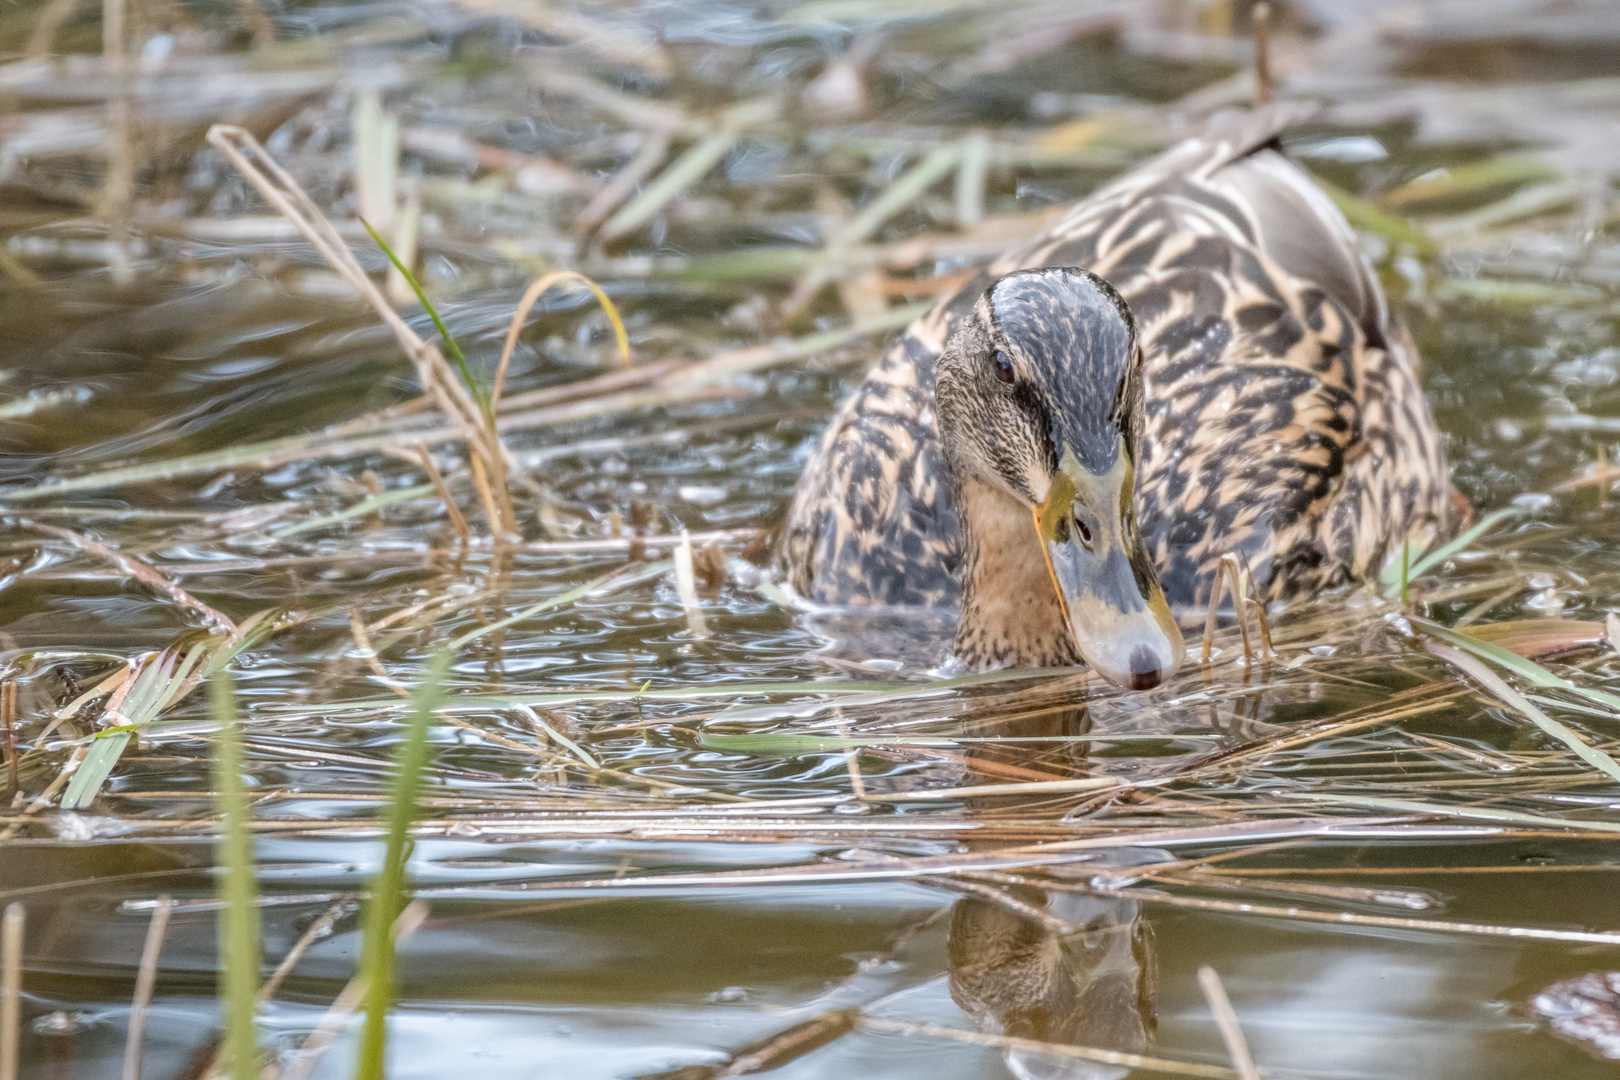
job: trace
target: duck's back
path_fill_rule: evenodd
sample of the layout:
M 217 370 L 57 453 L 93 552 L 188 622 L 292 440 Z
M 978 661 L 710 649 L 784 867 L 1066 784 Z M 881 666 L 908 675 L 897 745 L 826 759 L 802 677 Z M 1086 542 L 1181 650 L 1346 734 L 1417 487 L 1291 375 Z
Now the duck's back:
M 1082 266 L 1110 280 L 1132 307 L 1144 356 L 1146 431 L 1137 498 L 1140 525 L 1172 604 L 1205 603 L 1215 565 L 1228 552 L 1247 559 L 1263 592 L 1273 599 L 1313 591 L 1371 572 L 1408 536 L 1427 544 L 1451 527 L 1451 490 L 1435 424 L 1417 383 L 1417 355 L 1404 328 L 1394 321 L 1342 215 L 1304 174 L 1271 146 L 1278 132 L 1299 118 L 1297 110 L 1278 105 L 1216 126 L 1079 203 L 1045 235 L 1004 257 L 912 326 L 886 353 L 840 409 L 802 474 L 778 555 L 793 588 L 819 603 L 840 606 L 938 606 L 957 602 L 959 533 L 933 411 L 934 363 L 951 332 L 991 281 L 1016 269 L 1043 266 Z

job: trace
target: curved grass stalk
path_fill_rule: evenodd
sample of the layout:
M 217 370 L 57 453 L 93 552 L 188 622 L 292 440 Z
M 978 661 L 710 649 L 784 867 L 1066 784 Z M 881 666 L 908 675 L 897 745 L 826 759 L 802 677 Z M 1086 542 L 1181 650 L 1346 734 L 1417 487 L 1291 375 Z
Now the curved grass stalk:
M 490 407 L 492 412 L 498 409 L 506 379 L 508 368 L 526 317 L 539 298 L 554 285 L 570 282 L 582 284 L 592 292 L 612 325 L 620 354 L 621 366 L 628 369 L 632 363 L 629 339 L 623 320 L 616 306 L 601 286 L 589 277 L 575 271 L 559 270 L 544 274 L 528 287 L 516 307 L 497 367 L 490 396 Z

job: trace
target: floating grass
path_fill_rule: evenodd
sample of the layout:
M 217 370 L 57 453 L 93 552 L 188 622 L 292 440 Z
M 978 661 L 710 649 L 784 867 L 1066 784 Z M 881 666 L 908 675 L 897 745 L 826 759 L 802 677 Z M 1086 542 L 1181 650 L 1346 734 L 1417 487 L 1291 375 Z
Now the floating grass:
M 355 1069 L 355 1080 L 385 1080 L 386 1070 L 387 1019 L 396 991 L 396 968 L 392 929 L 404 906 L 409 834 L 428 757 L 428 732 L 443 696 L 443 689 L 454 655 L 449 648 L 436 653 L 411 701 L 409 724 L 396 756 L 393 776 L 388 786 L 385 816 L 387 833 L 383 861 L 370 886 L 370 896 L 363 915 L 363 944 L 358 978 L 363 979 L 366 990 L 363 1007 L 365 1015 Z
M 316 530 L 368 515 L 385 507 L 436 493 L 432 483 L 383 492 L 365 499 L 344 510 L 271 530 L 270 535 L 277 539 L 285 539 L 302 533 Z
M 1497 664 L 1544 688 L 1561 690 L 1579 696 L 1615 712 L 1616 717 L 1620 719 L 1620 696 L 1603 690 L 1574 683 L 1555 674 L 1536 662 L 1482 638 L 1483 627 L 1476 627 L 1469 633 L 1454 631 L 1426 619 L 1412 618 L 1412 625 L 1422 632 L 1465 651 Z
M 1132 733 L 1041 736 L 979 737 L 957 735 L 873 737 L 797 734 L 786 732 L 750 733 L 727 733 L 705 730 L 699 733 L 699 745 L 737 753 L 762 754 L 790 754 L 869 747 L 896 747 L 943 748 L 955 745 L 1021 745 L 1148 742 L 1159 743 L 1184 740 L 1207 740 L 1219 737 L 1207 733 L 1185 734 L 1140 734 Z
M 109 777 L 134 735 L 186 698 L 200 682 L 223 670 L 238 654 L 264 640 L 276 627 L 269 609 L 246 620 L 231 634 L 216 634 L 183 648 L 178 645 L 135 661 L 132 675 L 118 684 L 104 683 L 104 693 L 111 695 L 103 718 L 104 727 L 92 736 L 84 756 L 68 782 L 62 798 L 62 809 L 75 810 L 89 806 Z M 98 695 L 93 692 L 81 696 L 57 715 L 70 715 Z
M 1567 726 L 1551 717 L 1509 685 L 1478 660 L 1446 646 L 1431 643 L 1429 650 L 1464 671 L 1502 700 L 1525 716 L 1550 736 L 1562 743 L 1589 765 L 1613 779 L 1620 781 L 1620 763 L 1608 754 L 1598 749 Z

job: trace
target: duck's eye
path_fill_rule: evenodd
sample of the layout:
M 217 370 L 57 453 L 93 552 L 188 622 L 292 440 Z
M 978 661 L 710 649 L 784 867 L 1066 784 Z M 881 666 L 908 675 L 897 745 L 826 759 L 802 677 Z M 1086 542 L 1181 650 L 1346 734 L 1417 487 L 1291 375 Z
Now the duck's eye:
M 1082 543 L 1089 547 L 1092 541 L 1092 533 L 1086 522 L 1078 517 L 1075 520 L 1075 525 L 1081 539 Z
M 1004 383 L 1012 383 L 1014 379 L 1013 366 L 1010 358 L 1005 352 L 998 350 L 993 355 L 993 359 L 997 378 Z

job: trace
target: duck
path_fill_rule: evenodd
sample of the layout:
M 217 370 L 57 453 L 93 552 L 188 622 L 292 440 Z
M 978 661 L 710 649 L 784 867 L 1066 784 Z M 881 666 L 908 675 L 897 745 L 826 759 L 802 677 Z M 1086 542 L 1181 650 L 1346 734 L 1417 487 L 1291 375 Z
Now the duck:
M 958 670 L 1085 666 L 1123 689 L 1148 690 L 1174 674 L 1186 656 L 1179 622 L 1209 605 L 1223 557 L 1235 556 L 1253 576 L 1256 598 L 1268 607 L 1369 579 L 1404 542 L 1426 549 L 1456 531 L 1466 506 L 1452 486 L 1441 435 L 1421 388 L 1419 354 L 1337 206 L 1282 147 L 1280 136 L 1315 112 L 1307 103 L 1279 102 L 1225 117 L 1074 205 L 1042 234 L 994 261 L 911 325 L 879 358 L 843 402 L 810 454 L 777 537 L 775 560 L 780 578 L 814 606 L 871 611 L 955 609 L 953 664 Z

